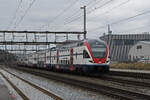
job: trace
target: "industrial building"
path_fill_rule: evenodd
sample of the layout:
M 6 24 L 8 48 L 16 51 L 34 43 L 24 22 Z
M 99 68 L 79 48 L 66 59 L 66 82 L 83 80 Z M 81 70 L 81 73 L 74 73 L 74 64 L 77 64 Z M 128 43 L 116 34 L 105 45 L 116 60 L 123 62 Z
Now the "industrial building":
M 133 46 L 132 47 L 129 52 L 128 57 L 131 61 L 140 61 L 142 59 L 150 59 L 150 41 L 141 41 L 139 42 Z
M 129 50 L 130 50 L 132 46 L 133 46 L 140 41 L 150 41 L 150 36 L 149 32 L 145 32 L 147 33 L 137 34 L 110 34 L 101 36 L 100 39 L 104 40 L 109 45 L 110 53 L 111 60 L 114 61 L 122 62 L 126 61 L 130 61 L 130 59 L 128 57 Z

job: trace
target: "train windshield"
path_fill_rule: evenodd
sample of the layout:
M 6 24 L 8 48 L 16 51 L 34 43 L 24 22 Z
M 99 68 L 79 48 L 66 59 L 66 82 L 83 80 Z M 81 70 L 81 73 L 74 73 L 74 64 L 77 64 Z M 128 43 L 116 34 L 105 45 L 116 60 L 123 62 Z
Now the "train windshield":
M 106 51 L 107 53 L 106 49 L 106 45 L 104 43 L 97 40 L 92 40 L 90 41 L 89 42 L 90 46 L 92 53 L 92 54 L 94 57 L 95 58 L 105 58 L 106 56 Z

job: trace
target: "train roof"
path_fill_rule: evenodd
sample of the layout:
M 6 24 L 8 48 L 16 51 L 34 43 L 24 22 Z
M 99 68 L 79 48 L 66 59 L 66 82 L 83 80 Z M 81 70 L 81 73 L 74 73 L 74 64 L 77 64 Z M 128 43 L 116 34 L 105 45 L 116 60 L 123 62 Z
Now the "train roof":
M 65 49 L 79 46 L 83 46 L 85 41 L 91 42 L 95 42 L 98 41 L 104 43 L 105 43 L 105 42 L 99 39 L 83 39 L 85 40 L 72 41 L 69 42 L 64 44 L 58 45 L 57 44 L 56 49 L 60 49 L 58 50 L 63 49 Z

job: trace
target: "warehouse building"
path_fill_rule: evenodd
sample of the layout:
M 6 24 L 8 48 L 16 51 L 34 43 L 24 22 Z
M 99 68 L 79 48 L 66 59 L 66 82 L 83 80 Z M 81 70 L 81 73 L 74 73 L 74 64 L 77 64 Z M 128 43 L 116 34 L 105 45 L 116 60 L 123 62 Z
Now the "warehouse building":
M 130 61 L 129 57 L 128 59 L 128 54 L 131 47 L 135 45 L 137 42 L 142 41 L 150 41 L 150 35 L 147 31 L 147 33 L 137 34 L 110 34 L 101 36 L 100 39 L 104 40 L 109 46 L 110 52 L 110 56 L 112 61 L 120 61 L 118 62 Z
M 140 61 L 142 59 L 150 59 L 150 41 L 141 41 L 139 42 L 133 46 L 132 47 L 129 52 L 128 57 L 131 61 Z

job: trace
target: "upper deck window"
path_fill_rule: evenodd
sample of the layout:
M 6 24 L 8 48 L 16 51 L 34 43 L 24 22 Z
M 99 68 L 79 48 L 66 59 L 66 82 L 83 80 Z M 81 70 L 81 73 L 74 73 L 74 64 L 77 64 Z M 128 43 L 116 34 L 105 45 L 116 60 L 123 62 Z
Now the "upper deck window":
M 81 42 L 76 45 L 78 46 L 83 46 L 84 44 L 84 42 Z

